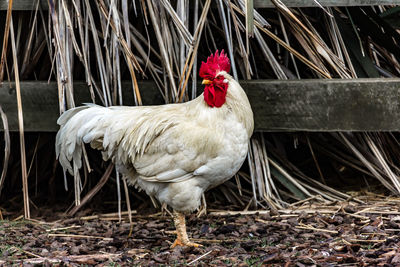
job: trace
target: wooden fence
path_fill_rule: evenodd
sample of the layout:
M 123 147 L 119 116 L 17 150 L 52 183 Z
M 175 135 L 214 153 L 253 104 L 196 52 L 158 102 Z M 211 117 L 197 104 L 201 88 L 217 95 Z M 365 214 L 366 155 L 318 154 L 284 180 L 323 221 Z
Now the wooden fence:
M 313 79 L 311 80 L 265 80 L 243 81 L 241 83 L 248 96 L 254 111 L 256 130 L 266 131 L 400 131 L 400 79 L 355 79 L 351 80 L 335 79 L 329 80 Z M 55 131 L 59 129 L 56 123 L 59 113 L 58 103 L 57 86 L 55 82 L 35 82 L 21 82 L 21 88 L 25 127 L 26 131 Z M 0 89 L 0 102 L 8 117 L 11 131 L 18 131 L 17 107 L 14 83 L 5 82 Z M 165 103 L 153 82 L 139 82 L 144 104 L 160 104 Z M 74 82 L 75 103 L 79 105 L 86 102 L 92 102 L 85 82 Z M 124 104 L 129 105 L 133 104 L 132 88 L 130 82 L 123 82 Z
M 400 131 L 400 79 L 382 79 L 322 80 L 316 79 L 314 80 L 292 80 L 288 81 L 266 80 L 245 81 L 241 83 L 248 95 L 255 114 L 256 129 L 262 131 L 390 131 Z M 22 82 L 21 89 L 24 112 L 25 131 L 54 131 L 58 129 L 56 122 L 58 115 L 58 104 L 57 87 L 55 83 L 35 81 L 31 82 Z M 10 131 L 18 131 L 18 125 L 15 87 L 13 83 L 4 82 L 0 87 L 0 103 L 9 118 Z M 324 6 L 343 6 L 399 4 L 399 0 L 319 0 L 320 4 Z M 163 103 L 161 96 L 152 82 L 140 82 L 140 86 L 145 104 L 159 104 Z M 91 102 L 86 85 L 82 82 L 74 82 L 76 96 L 75 103 Z M 317 6 L 314 0 L 282 0 L 286 5 L 294 7 L 304 7 Z M 13 10 L 28 10 L 33 8 L 34 1 L 14 0 Z M 132 104 L 130 85 L 127 81 L 123 84 L 126 104 Z M 269 0 L 254 0 L 253 5 L 257 7 L 268 8 L 273 6 Z M 0 10 L 7 8 L 8 1 L 0 0 Z M 43 8 L 47 7 L 47 0 L 41 0 Z

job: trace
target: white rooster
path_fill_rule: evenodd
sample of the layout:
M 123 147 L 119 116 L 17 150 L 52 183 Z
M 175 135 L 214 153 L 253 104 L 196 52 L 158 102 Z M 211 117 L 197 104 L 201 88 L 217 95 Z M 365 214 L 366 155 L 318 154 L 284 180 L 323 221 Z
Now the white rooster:
M 205 85 L 204 93 L 192 101 L 184 103 L 155 106 L 136 106 L 132 107 L 122 106 L 104 107 L 96 105 L 88 105 L 68 110 L 57 120 L 60 127 L 56 140 L 56 153 L 62 167 L 72 175 L 82 164 L 81 156 L 84 143 L 90 143 L 91 147 L 102 151 L 104 160 L 112 160 L 116 167 L 130 183 L 143 189 L 147 194 L 172 207 L 177 234 L 177 238 L 172 246 L 200 246 L 189 240 L 186 230 L 185 213 L 199 209 L 202 195 L 207 189 L 217 186 L 230 178 L 238 171 L 245 159 L 248 151 L 248 144 L 254 128 L 253 114 L 247 96 L 237 81 L 228 74 L 230 67 L 229 59 L 223 51 L 218 55 L 218 51 L 201 64 L 200 75 Z

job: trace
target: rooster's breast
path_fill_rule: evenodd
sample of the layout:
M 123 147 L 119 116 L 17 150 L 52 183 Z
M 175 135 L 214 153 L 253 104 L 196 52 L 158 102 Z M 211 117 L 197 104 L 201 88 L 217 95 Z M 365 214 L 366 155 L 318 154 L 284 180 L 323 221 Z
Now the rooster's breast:
M 137 175 L 129 175 L 133 183 L 145 190 L 148 195 L 154 196 L 162 203 L 166 203 L 175 210 L 183 212 L 192 211 L 199 207 L 201 196 L 205 191 L 224 182 L 233 176 L 240 168 L 247 155 L 249 136 L 244 126 L 232 115 L 225 116 L 223 120 L 203 120 L 181 124 L 177 124 L 164 132 L 153 141 L 151 147 L 142 155 L 135 158 L 134 167 Z
M 224 138 L 222 142 L 221 148 L 218 152 L 217 156 L 208 160 L 207 164 L 201 167 L 194 172 L 195 176 L 200 180 L 205 180 L 203 184 L 207 184 L 207 189 L 214 187 L 224 182 L 236 174 L 242 165 L 247 155 L 248 149 L 249 137 L 244 126 L 235 119 L 228 119 L 221 125 L 219 130 L 224 131 Z

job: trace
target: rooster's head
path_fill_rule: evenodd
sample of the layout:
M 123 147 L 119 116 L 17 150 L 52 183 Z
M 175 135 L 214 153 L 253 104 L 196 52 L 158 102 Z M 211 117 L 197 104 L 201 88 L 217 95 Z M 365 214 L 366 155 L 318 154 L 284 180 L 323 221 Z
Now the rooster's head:
M 211 107 L 221 107 L 225 103 L 228 86 L 228 82 L 223 75 L 222 70 L 229 74 L 230 68 L 230 63 L 229 59 L 223 49 L 219 55 L 218 53 L 218 49 L 215 53 L 208 57 L 207 62 L 203 62 L 200 69 L 199 76 L 204 79 L 202 83 L 206 85 L 204 91 L 204 99 L 207 104 Z

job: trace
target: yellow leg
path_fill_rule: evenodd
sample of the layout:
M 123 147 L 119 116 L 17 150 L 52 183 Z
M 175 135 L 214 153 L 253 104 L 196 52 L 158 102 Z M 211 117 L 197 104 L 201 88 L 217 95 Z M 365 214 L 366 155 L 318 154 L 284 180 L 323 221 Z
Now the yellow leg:
M 196 243 L 190 242 L 186 231 L 185 216 L 184 214 L 174 211 L 173 214 L 174 221 L 176 229 L 177 234 L 177 238 L 171 246 L 171 248 L 173 248 L 177 246 L 187 246 L 198 247 L 203 245 L 201 245 Z

